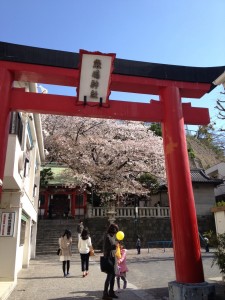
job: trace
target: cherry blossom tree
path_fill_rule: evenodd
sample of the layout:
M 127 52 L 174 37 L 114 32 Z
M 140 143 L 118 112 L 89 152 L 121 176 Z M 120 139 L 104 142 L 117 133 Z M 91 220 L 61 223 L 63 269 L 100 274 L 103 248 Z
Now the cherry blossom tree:
M 105 201 L 110 200 L 130 194 L 140 195 L 149 193 L 149 185 L 142 183 L 143 174 L 150 174 L 158 180 L 165 179 L 165 170 L 163 149 L 161 137 L 155 135 L 146 124 L 140 122 L 136 122 L 112 120 L 47 115 L 42 116 L 45 142 L 45 146 L 49 152 L 48 160 L 60 163 L 69 167 L 68 176 L 73 177 L 75 184 L 85 188 L 94 188 L 96 193 L 100 194 Z

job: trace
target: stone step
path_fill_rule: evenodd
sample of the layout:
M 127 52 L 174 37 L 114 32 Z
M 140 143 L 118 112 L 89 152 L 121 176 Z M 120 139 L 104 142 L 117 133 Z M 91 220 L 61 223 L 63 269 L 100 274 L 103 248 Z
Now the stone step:
M 78 222 L 73 219 L 63 220 L 59 219 L 55 220 L 42 219 L 38 221 L 37 237 L 36 242 L 36 254 L 41 255 L 49 254 L 56 255 L 58 254 L 56 254 L 58 247 L 58 240 L 61 235 L 65 230 L 67 227 L 72 233 L 72 241 L 73 239 L 72 247 L 73 253 L 77 251 L 78 236 L 76 231 Z

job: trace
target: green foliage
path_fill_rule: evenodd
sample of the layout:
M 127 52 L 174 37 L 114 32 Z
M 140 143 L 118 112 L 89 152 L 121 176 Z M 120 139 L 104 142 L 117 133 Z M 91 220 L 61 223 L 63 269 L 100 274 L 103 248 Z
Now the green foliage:
M 154 132 L 156 136 L 162 136 L 162 132 L 161 125 L 160 123 L 151 123 L 150 127 L 149 128 L 150 130 Z
M 51 168 L 45 168 L 41 170 L 40 173 L 40 185 L 41 187 L 45 187 L 48 184 L 49 180 L 53 180 L 54 179 L 53 175 L 53 171 L 52 173 Z
M 217 123 L 210 123 L 210 124 L 203 126 L 198 126 L 198 129 L 196 133 L 195 137 L 208 147 L 214 151 L 217 155 L 222 155 L 224 154 L 224 150 L 219 141 L 218 143 L 218 134 L 216 131 L 214 125 Z
M 223 234 L 218 234 L 217 237 L 217 241 L 216 250 L 214 254 L 215 257 L 214 257 L 212 265 L 217 264 L 219 268 L 221 273 L 224 274 L 225 274 L 225 233 Z
M 149 173 L 144 173 L 139 176 L 138 180 L 143 186 L 147 188 L 153 193 L 157 192 L 158 188 L 159 188 L 159 184 L 157 178 L 153 175 Z
M 216 206 L 221 207 L 221 206 L 225 206 L 225 201 L 220 201 L 216 203 Z
M 221 147 L 219 152 L 216 150 L 216 146 L 214 146 L 214 143 L 218 144 L 217 143 L 217 139 L 216 141 L 215 134 L 211 145 L 207 144 L 204 139 L 199 139 L 193 136 L 188 135 L 190 136 L 186 136 L 187 140 L 187 150 L 189 155 L 190 163 L 193 165 L 190 167 L 194 168 L 196 165 L 197 167 L 196 163 L 203 168 L 206 169 L 212 166 L 221 162 L 225 161 L 225 157 Z M 193 153 L 194 151 L 195 158 L 195 162 L 193 159 Z M 193 149 L 193 152 L 191 150 Z
M 196 138 L 199 139 L 205 140 L 209 142 L 213 141 L 212 140 L 212 133 L 214 130 L 214 124 L 207 124 L 209 125 L 198 126 L 198 129 L 196 133 Z
M 195 158 L 195 154 L 193 149 L 192 148 L 188 148 L 188 155 L 190 159 L 191 159 Z

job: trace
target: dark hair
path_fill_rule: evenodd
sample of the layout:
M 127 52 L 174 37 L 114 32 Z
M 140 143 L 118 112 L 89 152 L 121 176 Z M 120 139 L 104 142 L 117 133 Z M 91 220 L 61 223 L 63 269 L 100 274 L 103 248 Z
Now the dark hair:
M 124 242 L 122 241 L 117 242 L 120 243 L 118 244 L 124 248 L 125 248 Z
M 83 229 L 82 233 L 81 234 L 81 239 L 85 240 L 89 238 L 89 233 L 87 229 Z
M 113 234 L 117 233 L 119 229 L 118 227 L 119 226 L 113 223 L 109 225 L 107 232 L 109 234 Z
M 62 237 L 67 236 L 67 238 L 68 240 L 71 236 L 72 235 L 70 230 L 66 229 L 63 235 L 64 236 Z

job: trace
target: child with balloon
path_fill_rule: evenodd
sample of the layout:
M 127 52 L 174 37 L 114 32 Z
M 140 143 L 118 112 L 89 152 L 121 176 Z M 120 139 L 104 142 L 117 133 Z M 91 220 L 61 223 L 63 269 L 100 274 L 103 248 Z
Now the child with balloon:
M 117 282 L 118 292 L 120 289 L 120 278 L 122 279 L 123 283 L 123 289 L 126 289 L 127 285 L 126 273 L 128 270 L 126 262 L 126 254 L 127 250 L 125 249 L 122 241 L 124 238 L 124 234 L 122 231 L 118 231 L 116 235 L 116 237 L 119 242 L 117 246 L 116 252 L 117 268 L 116 276 Z

